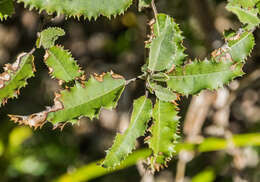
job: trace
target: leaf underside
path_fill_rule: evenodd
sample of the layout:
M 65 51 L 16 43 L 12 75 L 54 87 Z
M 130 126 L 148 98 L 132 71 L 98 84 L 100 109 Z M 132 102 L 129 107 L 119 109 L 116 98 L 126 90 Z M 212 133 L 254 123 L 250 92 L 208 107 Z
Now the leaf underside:
M 77 82 L 76 85 L 68 89 L 64 90 L 57 94 L 54 100 L 54 105 L 51 107 L 47 107 L 47 110 L 29 116 L 25 116 L 9 115 L 12 121 L 22 124 L 29 125 L 36 128 L 41 126 L 49 121 L 53 124 L 55 128 L 62 127 L 69 122 L 73 124 L 77 122 L 79 118 L 85 116 L 91 119 L 98 116 L 101 108 L 110 109 L 115 108 L 125 86 L 125 80 L 120 76 L 112 73 L 108 73 L 98 76 L 94 77 L 92 76 L 88 81 L 81 84 Z
M 153 124 L 150 130 L 152 137 L 148 140 L 149 148 L 151 148 L 153 152 L 153 156 L 152 156 L 150 161 L 152 166 L 153 167 L 157 170 L 164 165 L 172 158 L 174 153 L 175 153 L 175 148 L 177 141 L 179 137 L 177 133 L 178 132 L 179 118 L 177 115 L 179 113 L 176 111 L 177 107 L 173 103 L 157 100 L 153 110 Z
M 124 13 L 125 10 L 132 4 L 132 0 L 72 0 L 21 0 L 17 0 L 18 2 L 22 2 L 26 5 L 25 6 L 31 8 L 29 9 L 35 8 L 39 10 L 40 12 L 44 10 L 49 14 L 57 13 L 58 15 L 63 14 L 68 17 L 78 17 L 78 18 L 82 16 L 85 18 L 90 19 L 94 18 L 95 19 L 101 15 L 111 18 L 111 16 L 116 16 L 116 15 Z
M 11 0 L 0 0 L 0 20 L 2 21 L 13 14 L 14 12 L 14 8 L 13 1 Z
M 186 55 L 184 54 L 184 50 L 185 50 L 182 44 L 183 40 L 183 38 L 181 34 L 182 33 L 178 26 L 174 21 L 173 18 L 169 17 L 168 15 L 162 14 L 158 14 L 157 17 L 156 22 L 153 27 L 154 34 L 155 38 L 154 38 L 149 46 L 150 50 L 149 57 L 148 69 L 152 72 L 157 71 L 170 70 L 175 66 L 182 64 Z
M 124 133 L 125 134 L 117 134 L 113 145 L 109 150 L 107 153 L 106 157 L 102 164 L 103 167 L 108 168 L 116 167 L 118 165 L 130 154 L 135 147 L 135 143 L 137 138 L 144 135 L 146 130 L 148 126 L 148 121 L 150 120 L 152 112 L 152 101 L 144 96 L 143 96 L 138 99 L 134 101 L 132 114 L 130 124 L 128 128 Z
M 5 71 L 1 74 L 0 75 L 0 105 L 5 104 L 9 98 L 14 98 L 18 96 L 21 88 L 26 86 L 27 84 L 27 79 L 28 79 L 34 76 L 35 69 L 34 64 L 34 58 L 32 54 L 26 53 L 22 53 L 17 57 L 16 61 L 12 64 L 7 64 L 4 68 Z
M 82 76 L 83 72 L 80 69 L 76 62 L 71 55 L 72 54 L 68 51 L 63 49 L 64 48 L 59 46 L 55 46 L 48 49 L 46 51 L 45 57 L 44 55 L 46 65 L 49 67 L 50 73 L 51 74 L 53 78 L 67 82 L 71 81 L 81 76 Z
M 64 36 L 65 34 L 64 30 L 60 28 L 56 27 L 52 27 L 48 28 L 44 30 L 40 33 L 39 38 L 37 40 L 36 44 L 39 49 L 42 45 L 43 47 L 43 48 L 47 49 L 53 47 L 55 45 L 55 41 L 61 36 Z

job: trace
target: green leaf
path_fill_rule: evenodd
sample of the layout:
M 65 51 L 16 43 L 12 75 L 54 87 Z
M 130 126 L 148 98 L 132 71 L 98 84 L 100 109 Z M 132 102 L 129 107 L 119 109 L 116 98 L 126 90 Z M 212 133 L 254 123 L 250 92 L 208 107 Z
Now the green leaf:
M 221 61 L 224 61 L 231 58 L 232 61 L 239 62 L 245 62 L 247 57 L 250 55 L 255 45 L 255 41 L 254 37 L 252 33 L 247 31 L 240 33 L 241 32 L 236 33 L 233 31 L 226 31 L 224 34 L 227 47 L 223 47 L 215 51 L 216 52 L 212 54 L 214 59 Z
M 58 15 L 63 14 L 67 17 L 78 17 L 78 18 L 82 16 L 89 19 L 93 18 L 95 19 L 101 15 L 111 18 L 111 16 L 116 16 L 116 15 L 124 13 L 128 7 L 132 4 L 132 0 L 17 0 L 18 2 L 22 2 L 26 5 L 25 6 L 31 8 L 29 9 L 35 8 L 39 10 L 40 12 L 44 10 L 49 14 L 57 13 Z
M 258 9 L 256 8 L 244 8 L 240 6 L 242 5 L 230 3 L 226 6 L 227 10 L 228 10 L 235 14 L 236 14 L 240 21 L 244 24 L 248 24 L 248 29 L 252 29 L 260 24 L 260 19 L 258 17 Z
M 172 18 L 167 15 L 163 14 L 158 14 L 157 16 L 157 20 L 153 27 L 155 38 L 154 38 L 149 46 L 150 47 L 149 60 L 148 69 L 152 72 L 157 71 L 170 70 L 175 66 L 182 64 L 186 55 L 184 53 L 184 47 L 182 46 L 183 38 L 181 34 L 181 32 L 178 26 L 174 21 Z
M 50 28 L 43 30 L 40 34 L 38 39 L 37 40 L 36 44 L 39 49 L 42 46 L 46 49 L 53 47 L 55 45 L 55 41 L 60 37 L 58 36 L 64 36 L 65 34 L 64 30 L 60 28 L 56 27 L 50 27 Z
M 70 52 L 66 50 L 62 49 L 64 48 L 59 46 L 54 46 L 47 50 L 45 56 L 44 55 L 46 65 L 49 67 L 50 73 L 54 78 L 68 82 L 73 80 L 77 78 L 78 77 L 82 76 L 83 72 L 80 69 L 76 62 L 72 57 Z
M 54 100 L 54 105 L 51 107 L 49 107 L 44 111 L 27 116 L 9 115 L 9 116 L 13 121 L 18 123 L 32 126 L 36 128 L 43 125 L 48 121 L 54 124 L 54 128 L 61 127 L 61 128 L 68 122 L 72 123 L 72 124 L 76 123 L 79 118 L 85 116 L 91 119 L 98 116 L 101 108 L 110 109 L 115 108 L 120 97 L 124 89 L 125 85 L 125 80 L 119 75 L 112 73 L 109 73 L 98 76 L 92 77 L 88 81 L 81 84 L 77 82 L 76 85 L 68 89 L 64 90 L 57 94 Z
M 6 103 L 9 98 L 13 98 L 18 96 L 21 88 L 26 86 L 27 84 L 27 79 L 28 79 L 34 76 L 35 67 L 34 66 L 34 58 L 32 54 L 28 53 L 22 53 L 17 57 L 16 61 L 12 64 L 7 64 L 4 68 L 5 71 L 1 74 L 0 75 L 0 105 Z
M 177 95 L 167 88 L 165 88 L 155 83 L 151 83 L 153 84 L 150 84 L 151 88 L 154 92 L 157 98 L 160 100 L 167 102 L 172 102 L 176 100 L 177 99 Z
M 243 64 L 239 63 L 235 64 L 229 60 L 219 62 L 212 60 L 199 61 L 195 60 L 195 61 L 188 64 L 183 67 L 177 67 L 169 76 L 168 80 L 166 81 L 169 88 L 176 92 L 181 93 L 186 95 L 191 94 L 196 94 L 205 89 L 209 89 L 211 90 L 216 89 L 223 86 L 231 81 L 235 78 L 243 75 L 244 74 L 242 70 Z
M 174 153 L 175 153 L 175 147 L 177 143 L 177 139 L 180 137 L 177 135 L 179 122 L 179 117 L 177 116 L 178 112 L 176 111 L 177 107 L 173 104 L 168 102 L 157 100 L 153 110 L 153 122 L 154 122 L 150 130 L 152 135 L 150 139 L 148 140 L 149 148 L 151 148 L 153 152 L 153 156 L 151 157 L 151 161 L 152 167 L 153 167 L 157 168 L 157 170 L 160 165 L 166 165 L 167 161 L 168 161 L 172 158 Z M 159 166 L 157 167 L 157 163 Z
M 133 110 L 129 127 L 128 128 L 124 133 L 125 134 L 117 134 L 113 145 L 109 151 L 108 151 L 105 159 L 102 164 L 103 167 L 107 168 L 111 168 L 115 167 L 121 163 L 132 151 L 135 147 L 135 143 L 137 138 L 144 135 L 146 130 L 148 126 L 148 121 L 150 120 L 152 112 L 152 101 L 144 96 L 143 96 L 138 99 L 134 101 Z
M 205 170 L 204 170 L 199 173 L 195 176 L 193 177 L 191 182 L 211 182 L 215 181 L 216 175 L 214 170 L 210 168 Z
M 236 5 L 239 5 L 243 7 L 244 8 L 251 8 L 255 7 L 258 2 L 260 2 L 260 0 L 229 0 L 229 3 Z
M 12 15 L 14 12 L 14 8 L 13 1 L 11 0 L 0 0 L 0 19 L 1 21 Z
M 141 12 L 142 10 L 142 9 L 150 7 L 151 1 L 153 0 L 139 0 L 138 5 L 138 11 Z

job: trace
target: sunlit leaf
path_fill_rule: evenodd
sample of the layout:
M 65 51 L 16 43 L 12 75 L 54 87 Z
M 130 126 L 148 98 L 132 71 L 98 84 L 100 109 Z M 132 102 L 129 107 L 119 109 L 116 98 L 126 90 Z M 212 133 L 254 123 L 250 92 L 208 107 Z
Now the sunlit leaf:
M 137 138 L 144 135 L 146 130 L 148 126 L 148 121 L 150 120 L 152 112 L 152 103 L 149 99 L 144 96 L 134 101 L 132 114 L 130 124 L 127 130 L 122 134 L 117 134 L 113 145 L 109 150 L 105 159 L 102 164 L 103 167 L 108 168 L 114 167 L 120 164 L 132 151 L 135 147 L 135 143 Z

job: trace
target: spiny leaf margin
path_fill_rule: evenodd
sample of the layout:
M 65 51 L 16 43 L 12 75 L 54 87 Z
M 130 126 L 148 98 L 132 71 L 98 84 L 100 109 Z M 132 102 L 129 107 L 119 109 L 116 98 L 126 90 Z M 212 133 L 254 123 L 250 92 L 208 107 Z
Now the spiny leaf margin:
M 257 8 L 252 7 L 252 4 L 251 5 L 238 2 L 230 1 L 226 7 L 227 10 L 235 14 L 238 18 L 243 24 L 248 24 L 247 29 L 252 29 L 259 25 L 260 21 L 259 17 L 258 19 L 258 14 L 259 12 Z M 247 6 L 251 6 L 251 7 L 247 7 Z
M 174 21 L 171 17 L 165 14 L 158 14 L 156 18 L 156 22 L 154 24 L 152 28 L 152 33 L 155 38 L 152 39 L 148 46 L 150 48 L 149 57 L 148 69 L 152 72 L 157 71 L 161 71 L 166 70 L 168 71 L 175 67 L 175 66 L 180 65 L 183 63 L 186 56 L 184 52 L 185 49 L 182 44 L 184 37 L 183 39 L 182 33 L 178 25 Z
M 42 45 L 44 49 L 47 49 L 53 47 L 55 45 L 55 41 L 61 36 L 63 36 L 65 35 L 65 31 L 61 28 L 57 27 L 50 27 L 46 29 L 39 33 L 39 36 L 36 42 L 37 49 L 38 47 L 39 49 Z
M 212 59 L 214 59 L 218 61 L 225 61 L 228 59 L 235 62 L 245 62 L 247 58 L 251 53 L 255 45 L 255 39 L 252 32 L 250 31 L 245 31 L 241 29 L 237 32 L 232 31 L 234 30 L 228 30 L 224 32 L 224 36 L 226 44 L 220 48 L 212 52 Z
M 4 68 L 5 71 L 1 74 L 0 75 L 0 105 L 4 105 L 7 101 L 10 98 L 14 98 L 18 96 L 21 88 L 26 86 L 27 84 L 27 80 L 32 77 L 34 76 L 35 69 L 34 62 L 34 56 L 30 53 L 21 53 L 13 64 L 6 64 Z
M 177 67 L 172 73 L 168 75 L 168 80 L 166 81 L 168 88 L 178 93 L 181 93 L 185 95 L 193 94 L 197 94 L 201 91 L 205 89 L 214 90 L 218 88 L 222 87 L 227 84 L 235 78 L 244 75 L 244 72 L 242 71 L 243 63 L 234 63 L 229 60 L 219 62 L 214 60 L 205 60 L 203 61 L 197 60 L 189 63 L 182 67 Z
M 86 19 L 92 19 L 92 18 L 96 19 L 101 15 L 110 18 L 119 14 L 123 14 L 126 9 L 132 4 L 132 0 L 77 0 L 53 0 L 49 1 L 45 0 L 16 0 L 20 3 L 22 2 L 30 9 L 37 8 L 40 12 L 44 10 L 49 14 L 57 13 L 58 15 L 63 14 L 67 17 L 75 17 L 79 18 L 82 16 Z
M 151 137 L 147 142 L 148 142 L 149 148 L 151 148 L 154 154 L 150 157 L 150 161 L 152 169 L 158 170 L 164 166 L 166 166 L 168 161 L 172 158 L 174 153 L 175 153 L 175 147 L 178 141 L 179 135 L 178 137 L 179 118 L 177 110 L 177 106 L 174 104 L 169 102 L 165 102 L 158 99 L 157 98 L 153 111 L 153 124 L 150 130 L 152 136 Z
M 54 46 L 48 49 L 47 48 L 44 58 L 45 64 L 48 66 L 50 75 L 54 78 L 67 82 L 74 80 L 79 77 L 82 76 L 83 72 L 84 71 L 81 71 L 79 66 L 78 66 L 76 62 L 73 58 L 70 52 L 66 50 L 64 50 L 64 48 L 60 46 Z
M 10 119 L 17 123 L 21 124 L 28 125 L 36 128 L 41 127 L 48 121 L 54 125 L 54 129 L 57 128 L 63 128 L 65 124 L 70 123 L 75 124 L 80 118 L 84 116 L 93 119 L 94 117 L 98 118 L 99 113 L 102 108 L 109 109 L 115 108 L 120 97 L 124 89 L 126 84 L 125 79 L 121 76 L 116 74 L 112 73 L 105 73 L 101 75 L 97 75 L 93 76 L 87 81 L 82 83 L 76 82 L 76 85 L 67 89 L 61 91 L 55 94 L 54 105 L 51 107 L 47 107 L 45 111 L 44 111 L 27 116 L 9 115 Z
M 14 13 L 14 8 L 13 1 L 11 0 L 0 0 L 0 20 L 2 21 L 6 19 Z
M 134 101 L 133 108 L 133 110 L 129 127 L 128 128 L 124 133 L 125 134 L 117 134 L 113 145 L 107 152 L 106 159 L 102 162 L 102 166 L 106 168 L 113 168 L 120 164 L 132 151 L 135 147 L 135 143 L 137 138 L 144 135 L 146 130 L 148 126 L 148 121 L 150 120 L 152 112 L 152 101 L 144 96 L 143 96 Z

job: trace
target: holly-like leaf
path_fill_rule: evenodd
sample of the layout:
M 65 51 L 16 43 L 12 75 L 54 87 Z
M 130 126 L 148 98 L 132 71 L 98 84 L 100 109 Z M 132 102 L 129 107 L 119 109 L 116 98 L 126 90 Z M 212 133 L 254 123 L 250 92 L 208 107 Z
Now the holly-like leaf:
M 260 0 L 229 0 L 229 2 L 230 4 L 239 5 L 244 8 L 251 8 L 255 7 L 258 2 L 260 2 Z
M 120 164 L 132 151 L 135 147 L 135 143 L 137 138 L 144 135 L 146 130 L 148 126 L 148 121 L 150 120 L 152 112 L 152 101 L 144 96 L 143 96 L 138 99 L 134 101 L 132 114 L 130 124 L 128 128 L 124 133 L 125 134 L 117 134 L 113 145 L 109 151 L 108 151 L 105 159 L 102 164 L 103 167 L 107 168 L 111 168 L 116 166 Z
M 124 13 L 125 10 L 132 4 L 132 0 L 17 0 L 18 2 L 22 2 L 26 5 L 25 6 L 31 8 L 29 9 L 35 8 L 39 10 L 40 12 L 44 10 L 49 14 L 57 13 L 58 15 L 63 14 L 67 17 L 78 17 L 78 18 L 82 16 L 85 18 L 91 19 L 93 18 L 95 19 L 101 15 L 105 16 L 109 18 L 112 16 L 116 16 L 116 15 Z
M 22 124 L 29 125 L 36 128 L 44 124 L 49 120 L 55 127 L 62 127 L 68 122 L 72 123 L 76 123 L 79 118 L 83 116 L 89 117 L 91 119 L 98 117 L 100 112 L 101 108 L 111 109 L 116 107 L 118 99 L 119 99 L 124 89 L 125 85 L 125 80 L 122 76 L 112 73 L 108 73 L 97 76 L 92 76 L 88 81 L 81 84 L 77 82 L 77 84 L 69 89 L 63 90 L 58 94 L 57 93 L 54 100 L 54 104 L 52 107 L 48 107 L 45 111 L 27 116 L 9 115 L 12 121 Z
M 241 63 L 234 63 L 229 60 L 218 62 L 214 60 L 210 60 L 200 61 L 195 60 L 195 61 L 188 64 L 183 67 L 177 67 L 172 73 L 168 75 L 170 77 L 166 81 L 169 88 L 178 93 L 181 93 L 186 95 L 191 94 L 196 94 L 205 89 L 213 90 L 222 87 L 231 81 L 235 78 L 243 75 L 244 74 L 242 70 L 243 64 Z M 161 81 L 163 80 L 158 80 Z
M 150 7 L 151 1 L 153 0 L 139 0 L 138 5 L 138 10 L 139 12 L 143 10 L 142 9 Z
M 152 90 L 153 90 L 155 94 L 158 99 L 166 102 L 172 102 L 176 100 L 177 99 L 177 95 L 167 88 L 161 86 L 155 83 L 151 83 L 150 85 Z
M 14 12 L 14 8 L 13 1 L 11 0 L 0 0 L 0 19 L 1 21 L 12 15 Z
M 21 88 L 26 86 L 27 84 L 27 79 L 28 79 L 34 76 L 35 69 L 34 64 L 34 58 L 32 54 L 30 53 L 22 53 L 17 57 L 16 61 L 12 64 L 6 64 L 4 68 L 5 71 L 1 74 L 0 75 L 0 105 L 5 104 L 9 98 L 13 98 L 18 96 Z
M 149 46 L 150 48 L 148 68 L 151 72 L 157 71 L 170 70 L 176 66 L 182 64 L 186 55 L 184 54 L 184 50 L 185 50 L 182 44 L 183 40 L 180 29 L 179 28 L 172 18 L 167 15 L 163 14 L 158 14 L 156 20 L 156 22 L 153 27 L 153 30 L 155 38 L 154 38 Z
M 148 141 L 149 146 L 152 150 L 153 151 L 153 155 L 151 158 L 151 162 L 152 168 L 154 168 L 158 171 L 161 166 L 162 165 L 166 165 L 167 161 L 168 161 L 172 158 L 174 153 L 175 153 L 175 148 L 177 141 L 179 137 L 177 133 L 178 132 L 179 118 L 177 115 L 178 113 L 176 110 L 177 108 L 173 103 L 161 101 L 162 100 L 157 100 L 153 110 L 153 124 L 150 130 L 152 135 L 150 139 Z
M 53 78 L 67 82 L 71 81 L 77 78 L 78 77 L 82 76 L 83 72 L 84 71 L 81 71 L 79 66 L 78 66 L 76 62 L 71 55 L 72 54 L 68 51 L 63 49 L 64 48 L 59 46 L 55 46 L 48 49 L 46 50 L 45 57 L 44 55 L 46 65 L 49 67 L 50 73 L 51 74 Z
M 249 26 L 246 28 L 250 29 L 254 29 L 253 28 L 259 25 L 260 21 L 259 17 L 258 19 L 258 14 L 259 12 L 257 8 L 244 8 L 239 4 L 230 3 L 226 6 L 227 10 L 228 10 L 235 14 L 236 14 L 239 19 L 243 24 L 247 24 Z
M 58 36 L 64 36 L 65 34 L 64 30 L 60 28 L 56 27 L 51 27 L 49 28 L 48 28 L 42 31 L 39 36 L 36 43 L 37 47 L 40 48 L 42 46 L 46 49 L 53 47 L 55 45 L 55 41 L 60 37 Z
M 230 60 L 236 62 L 245 62 L 247 57 L 250 55 L 255 45 L 255 42 L 254 37 L 252 33 L 247 31 L 244 31 L 244 33 L 242 29 L 236 33 L 234 31 L 230 30 L 225 32 L 224 35 L 226 43 L 226 44 L 212 53 L 212 58 L 218 61 L 223 61 Z

